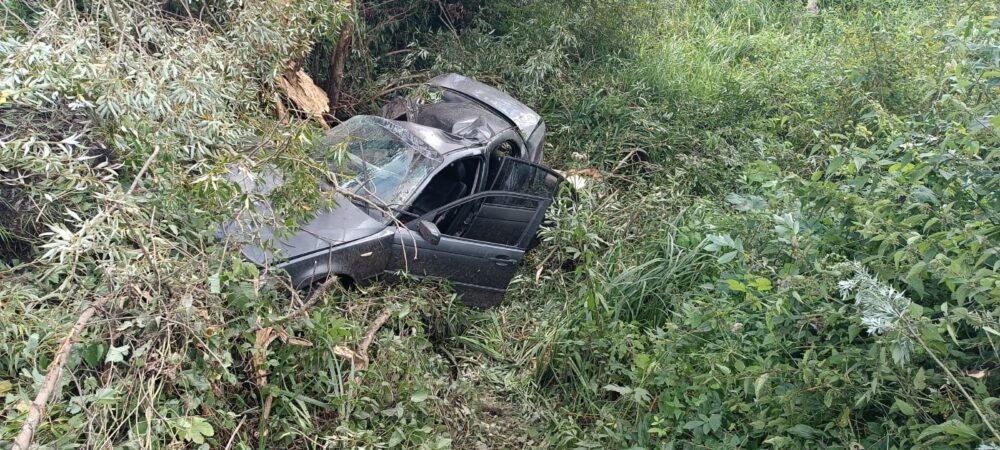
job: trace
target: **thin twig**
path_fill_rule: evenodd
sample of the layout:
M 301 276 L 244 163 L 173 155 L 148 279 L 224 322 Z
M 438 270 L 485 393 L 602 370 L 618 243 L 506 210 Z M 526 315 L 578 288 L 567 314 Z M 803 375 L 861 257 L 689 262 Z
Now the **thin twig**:
M 160 147 L 156 146 L 153 151 L 144 163 L 140 170 L 137 174 L 126 194 L 132 194 L 145 173 L 148 169 L 152 162 L 159 153 Z
M 68 358 L 70 351 L 90 319 L 111 297 L 107 296 L 97 300 L 81 314 L 69 334 L 65 337 L 52 362 L 48 373 L 45 377 L 42 386 L 31 405 L 28 415 L 18 435 L 13 442 L 12 450 L 28 450 L 41 419 L 50 396 L 56 387 Z
M 978 403 L 964 387 L 952 372 L 937 356 L 929 347 L 916 330 L 903 318 L 903 322 L 909 332 L 917 341 L 924 350 L 945 373 L 948 378 L 952 381 L 961 393 L 971 405 L 984 424 L 996 440 L 1000 441 L 1000 434 L 993 425 L 992 421 L 980 407 Z M 901 312 L 900 317 L 903 317 Z
M 351 361 L 355 370 L 367 370 L 370 360 L 368 354 L 368 348 L 372 343 L 377 332 L 391 316 L 393 311 L 392 306 L 386 306 L 372 324 L 366 333 L 365 337 L 358 346 L 356 351 L 343 346 L 337 346 L 332 349 L 334 353 Z
M 245 421 L 246 415 L 242 416 L 240 421 L 234 429 L 230 436 L 230 437 L 224 450 L 230 450 L 234 442 L 235 438 L 238 434 L 239 430 Z
M 258 445 L 258 449 L 262 450 L 266 448 L 267 438 L 267 434 L 266 425 L 269 418 L 273 402 L 273 394 L 268 394 L 263 405 L 262 414 L 259 422 L 258 431 L 260 438 Z

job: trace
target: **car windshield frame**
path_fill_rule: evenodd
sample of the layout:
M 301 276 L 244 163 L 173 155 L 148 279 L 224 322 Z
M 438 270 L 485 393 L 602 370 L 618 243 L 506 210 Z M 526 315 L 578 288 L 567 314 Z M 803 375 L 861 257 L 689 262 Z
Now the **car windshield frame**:
M 327 163 L 340 190 L 354 195 L 353 201 L 365 204 L 363 209 L 371 215 L 385 216 L 385 212 L 379 209 L 389 209 L 403 205 L 414 195 L 423 182 L 443 162 L 443 157 L 418 137 L 394 122 L 377 116 L 358 115 L 353 117 L 334 128 L 326 135 L 313 155 L 314 159 Z M 331 180 L 324 180 L 328 187 L 332 187 Z

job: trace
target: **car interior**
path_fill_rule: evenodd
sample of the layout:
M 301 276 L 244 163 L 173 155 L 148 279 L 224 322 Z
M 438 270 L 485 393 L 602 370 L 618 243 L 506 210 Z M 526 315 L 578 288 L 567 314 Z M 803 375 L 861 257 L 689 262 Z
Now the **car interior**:
M 465 213 L 462 221 L 454 220 L 450 225 L 452 229 L 458 236 L 468 239 L 488 242 L 510 246 L 517 246 L 540 205 L 537 200 L 527 199 L 520 199 L 519 205 L 512 205 L 509 196 L 489 196 L 481 200 L 469 203 L 477 203 L 473 208 L 474 214 Z
M 408 212 L 412 215 L 418 217 L 428 212 L 471 194 L 478 178 L 480 160 L 474 156 L 453 162 L 434 175 L 431 180 L 418 197 L 414 201 Z
M 429 219 L 444 235 L 510 246 L 517 246 L 540 205 L 538 200 L 499 194 L 491 195 L 461 203 L 441 211 Z M 469 157 L 450 164 L 436 173 L 405 215 L 412 220 L 472 194 L 478 181 L 481 158 Z M 503 158 L 518 150 L 513 142 L 500 146 L 491 153 L 489 171 L 492 177 L 501 179 L 487 180 L 488 189 L 509 192 L 515 192 L 544 197 L 552 195 L 559 181 L 546 171 L 530 164 L 510 158 L 505 165 Z

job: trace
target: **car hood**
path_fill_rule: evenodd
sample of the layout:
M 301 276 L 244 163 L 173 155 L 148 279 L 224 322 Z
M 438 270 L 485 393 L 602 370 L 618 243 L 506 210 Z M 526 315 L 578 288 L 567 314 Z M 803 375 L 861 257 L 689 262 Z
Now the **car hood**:
M 245 256 L 254 263 L 264 266 L 270 265 L 366 237 L 381 231 L 386 227 L 384 223 L 373 218 L 341 194 L 334 194 L 335 204 L 332 208 L 320 211 L 308 222 L 300 223 L 299 228 L 288 233 L 277 233 L 274 224 L 281 223 L 282 219 L 274 214 L 270 206 L 264 202 L 256 202 L 254 215 L 247 214 L 228 220 L 220 231 L 220 237 L 237 243 Z M 280 183 L 279 177 L 267 176 L 261 177 L 262 181 L 255 184 L 247 178 L 232 172 L 229 177 L 244 189 L 260 192 L 267 192 Z

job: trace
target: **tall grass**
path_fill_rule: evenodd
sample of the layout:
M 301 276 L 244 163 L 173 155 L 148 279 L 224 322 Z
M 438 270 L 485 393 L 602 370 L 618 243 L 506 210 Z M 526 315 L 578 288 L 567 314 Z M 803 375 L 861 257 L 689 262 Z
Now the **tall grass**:
M 639 177 L 611 179 L 549 232 L 550 260 L 572 262 L 541 271 L 541 284 L 516 291 L 532 303 L 506 311 L 507 322 L 517 324 L 517 339 L 499 322 L 475 325 L 462 340 L 490 353 L 490 359 L 530 364 L 539 388 L 522 388 L 554 404 L 574 420 L 552 424 L 553 445 L 564 447 L 598 445 L 673 448 L 882 448 L 945 445 L 968 448 L 994 440 L 983 421 L 995 419 L 995 413 L 976 414 L 973 405 L 996 402 L 988 393 L 997 382 L 993 374 L 959 381 L 981 395 L 970 403 L 950 394 L 940 366 L 928 358 L 906 359 L 893 337 L 861 332 L 861 314 L 836 294 L 837 262 L 861 258 L 890 280 L 920 292 L 934 282 L 939 296 L 927 296 L 915 330 L 938 346 L 933 353 L 951 352 L 947 370 L 991 366 L 996 352 L 975 350 L 991 339 L 982 324 L 995 320 L 986 296 L 969 303 L 947 301 L 973 272 L 992 281 L 989 255 L 979 270 L 932 274 L 936 251 L 979 254 L 979 247 L 936 240 L 945 233 L 973 237 L 956 229 L 931 234 L 915 225 L 931 216 L 927 206 L 954 193 L 923 169 L 918 174 L 892 175 L 915 158 L 941 161 L 948 140 L 979 156 L 996 151 L 996 130 L 965 136 L 961 123 L 998 113 L 990 93 L 971 98 L 963 87 L 986 81 L 961 70 L 983 71 L 995 65 L 995 6 L 976 3 L 869 1 L 822 3 L 816 15 L 796 2 L 664 1 L 661 21 L 630 55 L 614 54 L 589 60 L 568 85 L 560 80 L 544 83 L 543 113 L 549 121 L 555 161 L 572 166 L 570 152 L 586 153 L 590 164 L 612 170 L 622 150 L 642 147 L 659 167 Z M 947 327 L 960 319 L 950 313 L 956 307 L 977 310 L 961 332 Z M 925 152 L 916 157 L 899 146 L 912 141 Z M 537 336 L 523 344 L 525 323 Z M 975 48 L 984 59 L 972 63 L 968 51 Z M 974 163 L 983 170 L 992 165 L 985 158 Z

